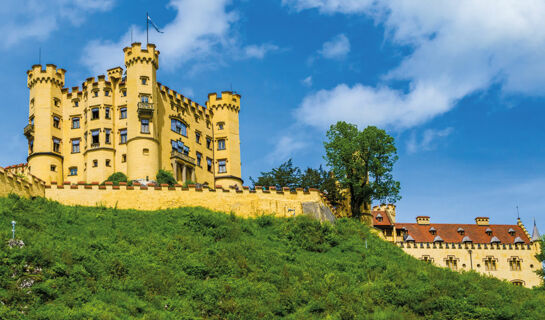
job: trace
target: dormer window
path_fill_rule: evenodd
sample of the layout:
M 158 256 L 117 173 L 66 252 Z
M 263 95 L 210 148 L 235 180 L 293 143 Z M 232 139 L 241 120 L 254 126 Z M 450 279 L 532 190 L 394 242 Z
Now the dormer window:
M 492 234 L 492 230 L 489 228 L 488 227 L 485 231 L 487 235 L 491 236 Z
M 462 238 L 462 243 L 472 243 L 472 241 L 470 237 L 468 236 L 464 236 L 463 240 Z
M 435 228 L 433 227 L 432 226 L 429 230 L 430 234 L 435 235 L 436 235 L 437 232 Z
M 460 235 L 464 235 L 465 231 L 463 228 L 459 227 L 457 230 L 457 231 Z
M 405 239 L 405 242 L 411 243 L 410 242 L 414 243 L 415 241 L 415 240 L 411 235 L 407 235 Z
M 513 228 L 509 228 L 508 232 L 511 236 L 515 236 L 515 234 L 516 234 L 514 229 Z
M 376 217 L 376 219 L 378 222 L 382 222 L 383 220 L 383 218 L 381 214 L 379 212 Z
M 498 244 L 502 242 L 495 236 L 494 235 L 490 241 L 491 244 L 497 243 L 495 244 Z

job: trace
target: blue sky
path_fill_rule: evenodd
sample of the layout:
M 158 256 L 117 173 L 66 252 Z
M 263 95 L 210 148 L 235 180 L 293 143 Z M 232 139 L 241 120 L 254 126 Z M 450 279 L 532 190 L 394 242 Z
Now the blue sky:
M 21 1 L 7 0 L 0 9 L 0 32 L 5 36 L 0 48 L 3 60 L 0 84 L 4 89 L 0 136 L 4 142 L 0 158 L 1 166 L 24 162 L 26 158 L 26 143 L 22 130 L 27 121 L 28 90 L 26 86 L 26 70 L 38 61 L 38 49 L 42 49 L 42 62 L 55 64 L 68 70 L 67 86 L 78 86 L 87 77 L 105 73 L 105 69 L 122 64 L 122 47 L 129 45 L 132 31 L 134 41 L 145 42 L 145 15 L 147 10 L 165 34 L 150 33 L 150 42 L 156 43 L 161 53 L 159 81 L 204 104 L 207 93 L 233 89 L 243 96 L 240 123 L 242 147 L 243 178 L 254 177 L 291 157 L 297 165 L 316 167 L 324 162 L 322 141 L 329 125 L 342 119 L 360 126 L 377 125 L 395 136 L 399 154 L 394 176 L 401 181 L 403 198 L 398 204 L 398 221 L 412 222 L 416 215 L 430 215 L 434 222 L 472 222 L 475 216 L 490 216 L 492 223 L 506 224 L 515 222 L 517 203 L 522 220 L 531 228 L 533 216 L 545 232 L 545 151 L 543 130 L 545 81 L 545 4 L 541 1 L 419 1 L 385 0 L 378 4 L 370 0 L 173 0 L 169 1 L 79 0 Z

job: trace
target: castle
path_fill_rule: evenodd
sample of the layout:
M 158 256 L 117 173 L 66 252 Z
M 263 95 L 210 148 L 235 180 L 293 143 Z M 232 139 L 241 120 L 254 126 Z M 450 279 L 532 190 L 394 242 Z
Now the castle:
M 240 187 L 242 185 L 239 128 L 240 95 L 232 92 L 222 92 L 221 97 L 214 93 L 209 94 L 205 107 L 159 83 L 156 76 L 159 65 L 159 52 L 153 44 L 149 44 L 143 49 L 141 43 L 134 43 L 129 47 L 124 48 L 125 71 L 120 67 L 109 69 L 106 76 L 101 75 L 96 78 L 88 78 L 81 87 L 65 88 L 65 70 L 48 63 L 43 70 L 41 65 L 35 65 L 27 72 L 30 95 L 28 125 L 23 129 L 28 141 L 28 170 L 32 175 L 49 183 L 105 181 L 114 172 L 124 172 L 130 180 L 139 180 L 142 184 L 154 179 L 160 169 L 171 171 L 178 183 L 190 182 L 213 186 L 219 185 Z
M 535 225 L 531 236 L 519 218 L 516 225 L 500 225 L 490 224 L 488 217 L 475 217 L 476 224 L 431 224 L 429 216 L 418 216 L 415 223 L 396 223 L 395 205 L 383 205 L 374 207 L 372 213 L 373 226 L 381 232 L 381 236 L 387 240 L 394 243 L 407 253 L 418 259 L 457 271 L 467 271 L 471 270 L 508 281 L 514 284 L 529 287 L 541 285 L 541 279 L 535 272 L 542 269 L 542 263 L 535 257 L 541 250 L 541 237 Z

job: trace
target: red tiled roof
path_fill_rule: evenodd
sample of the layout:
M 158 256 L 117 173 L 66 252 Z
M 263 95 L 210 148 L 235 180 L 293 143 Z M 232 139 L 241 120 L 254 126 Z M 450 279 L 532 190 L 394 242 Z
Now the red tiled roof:
M 373 221 L 373 225 L 376 226 L 391 226 L 393 225 L 389 218 L 388 213 L 387 215 L 386 211 L 372 211 Z M 379 214 L 383 217 L 382 221 L 380 221 L 377 219 L 377 215 Z
M 416 223 L 395 223 L 396 229 L 406 228 L 408 232 L 415 240 L 415 242 L 432 242 L 437 234 L 447 243 L 461 243 L 464 236 L 468 236 L 474 243 L 489 243 L 494 236 L 498 238 L 502 244 L 514 244 L 515 237 L 520 237 L 526 244 L 530 244 L 530 240 L 519 225 L 491 225 L 461 224 L 438 224 L 420 225 Z M 428 230 L 433 226 L 436 230 L 436 234 L 432 235 Z M 508 231 L 511 227 L 516 233 L 512 236 Z M 457 232 L 460 227 L 464 229 L 463 235 Z M 485 232 L 488 227 L 493 232 L 489 235 Z

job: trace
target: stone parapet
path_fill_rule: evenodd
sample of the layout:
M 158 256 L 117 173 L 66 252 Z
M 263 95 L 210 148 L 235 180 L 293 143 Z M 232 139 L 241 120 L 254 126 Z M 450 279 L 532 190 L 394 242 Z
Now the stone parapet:
M 1 167 L 0 168 L 0 197 L 4 197 L 12 193 L 25 197 L 29 198 L 41 196 L 42 198 L 45 194 L 45 182 L 31 175 L 28 175 L 24 177 L 16 175 Z

